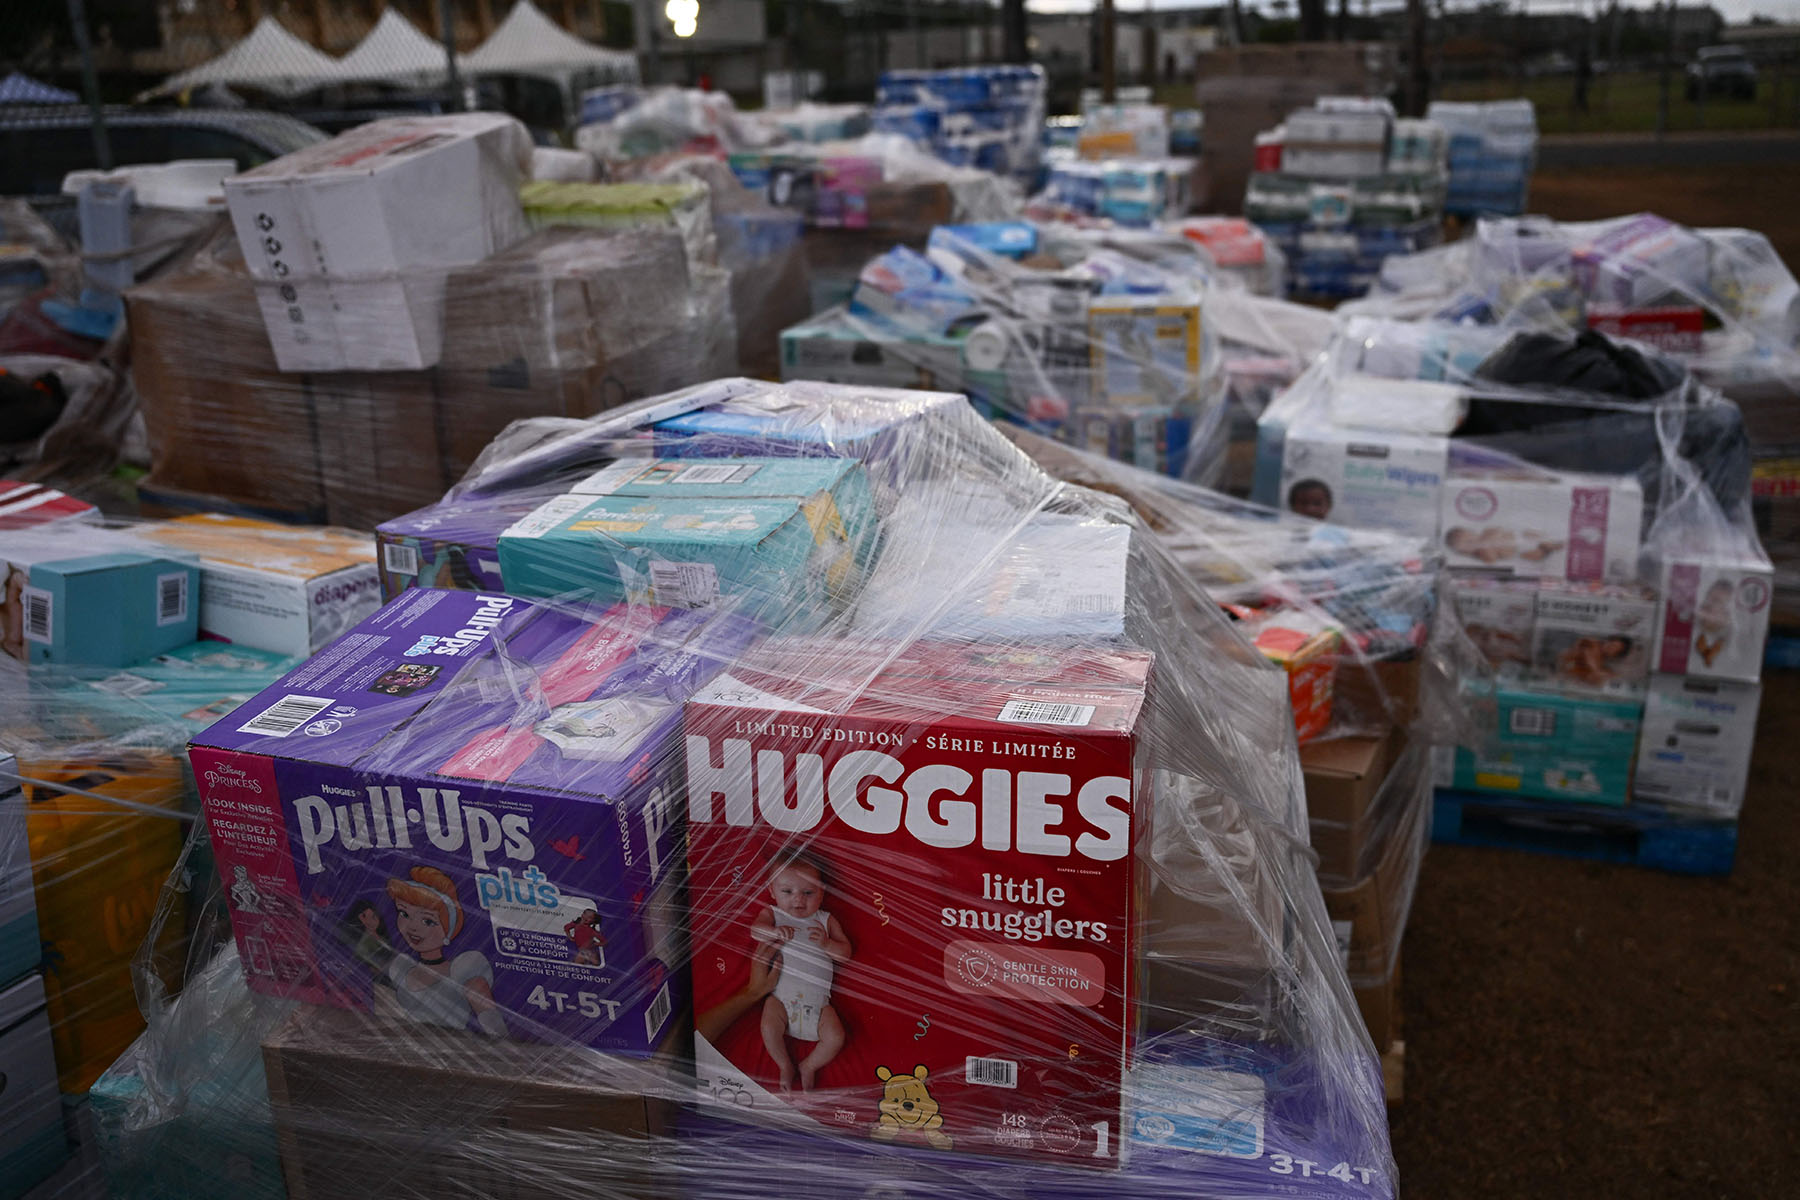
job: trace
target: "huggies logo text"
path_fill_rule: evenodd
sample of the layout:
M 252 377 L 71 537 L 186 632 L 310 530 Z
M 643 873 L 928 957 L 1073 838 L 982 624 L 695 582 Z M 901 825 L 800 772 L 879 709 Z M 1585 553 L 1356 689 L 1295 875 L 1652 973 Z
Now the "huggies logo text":
M 754 750 L 748 740 L 725 738 L 718 754 L 707 736 L 686 736 L 690 822 L 709 823 L 719 820 L 714 797 L 723 798 L 723 821 L 736 827 L 762 823 L 790 834 L 813 830 L 824 819 L 827 806 L 839 821 L 859 832 L 886 836 L 903 828 L 922 845 L 959 849 L 979 842 L 984 849 L 1056 857 L 1076 855 L 1097 861 L 1114 861 L 1129 854 L 1131 782 L 1123 776 L 1098 776 L 1076 785 L 1070 774 L 989 768 L 976 775 L 953 765 L 931 764 L 909 768 L 898 759 L 876 750 L 859 749 L 843 753 L 827 768 L 822 756 L 805 752 L 791 756 L 773 749 Z
M 300 797 L 293 802 L 308 874 L 318 874 L 324 869 L 320 850 L 334 844 L 346 853 L 369 849 L 412 848 L 415 828 L 437 849 L 450 854 L 466 848 L 473 867 L 487 869 L 490 855 L 501 853 L 513 861 L 528 862 L 536 855 L 530 836 L 530 818 L 516 813 L 498 816 L 479 806 L 461 804 L 459 790 L 419 787 L 414 802 L 409 805 L 404 788 L 397 786 L 368 786 L 368 799 L 335 804 L 319 796 Z

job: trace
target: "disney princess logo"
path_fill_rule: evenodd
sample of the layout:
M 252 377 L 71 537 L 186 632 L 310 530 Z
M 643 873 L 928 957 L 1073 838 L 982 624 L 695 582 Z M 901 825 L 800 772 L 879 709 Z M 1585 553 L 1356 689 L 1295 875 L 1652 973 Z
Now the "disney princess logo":
M 260 795 L 262 791 L 261 781 L 253 778 L 243 769 L 223 762 L 209 769 L 204 776 L 209 786 L 214 788 L 229 787 L 247 790 Z

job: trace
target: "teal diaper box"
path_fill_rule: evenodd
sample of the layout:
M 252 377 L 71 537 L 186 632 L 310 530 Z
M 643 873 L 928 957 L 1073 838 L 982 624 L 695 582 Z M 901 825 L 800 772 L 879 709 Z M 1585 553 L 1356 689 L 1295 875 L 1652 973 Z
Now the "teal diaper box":
M 17 1200 L 58 1170 L 69 1155 L 42 978 L 34 974 L 0 989 L 0 1200 Z
M 574 492 L 550 500 L 502 534 L 497 549 L 506 590 L 526 597 L 590 591 L 601 604 L 626 600 L 680 608 L 734 607 L 748 615 L 798 631 L 814 628 L 853 601 L 876 550 L 877 519 L 866 472 L 855 460 L 828 458 L 711 458 L 617 462 L 578 484 Z
M 8 561 L 4 601 L 7 611 L 4 631 L 7 652 L 32 664 L 113 667 L 140 661 L 198 638 L 199 567 L 194 563 L 135 553 L 104 553 L 74 557 Z
M 1439 781 L 1452 788 L 1622 807 L 1628 802 L 1631 771 L 1642 714 L 1642 701 L 1530 690 L 1502 685 L 1495 691 L 1496 732 L 1481 748 L 1458 747 L 1448 779 Z

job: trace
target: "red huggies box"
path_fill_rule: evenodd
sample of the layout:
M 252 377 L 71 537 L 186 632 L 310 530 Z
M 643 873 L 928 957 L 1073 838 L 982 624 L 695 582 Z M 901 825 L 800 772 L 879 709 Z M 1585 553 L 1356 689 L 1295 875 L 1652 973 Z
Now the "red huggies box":
M 1152 657 L 1140 651 L 934 644 L 849 650 L 796 639 L 772 644 L 689 701 L 686 722 L 697 1075 L 702 1100 L 753 1118 L 858 1131 L 887 1142 L 1114 1167 L 1119 1159 L 1123 1081 L 1136 1020 L 1140 854 L 1152 806 L 1142 722 Z

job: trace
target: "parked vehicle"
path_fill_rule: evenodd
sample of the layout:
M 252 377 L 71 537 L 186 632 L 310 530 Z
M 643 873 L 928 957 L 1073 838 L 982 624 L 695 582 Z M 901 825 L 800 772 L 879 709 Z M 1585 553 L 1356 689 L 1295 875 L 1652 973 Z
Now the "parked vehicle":
M 1686 93 L 1689 101 L 1697 101 L 1703 97 L 1723 96 L 1746 101 L 1755 99 L 1758 78 L 1755 66 L 1751 63 L 1742 47 L 1733 44 L 1699 48 L 1696 59 L 1686 67 Z
M 104 112 L 114 166 L 159 163 L 180 159 L 231 158 L 242 171 L 325 139 L 323 132 L 290 116 L 255 110 L 109 107 Z M 81 105 L 22 105 L 0 107 L 0 194 L 44 198 L 59 196 L 63 178 L 72 171 L 99 167 L 88 108 Z

